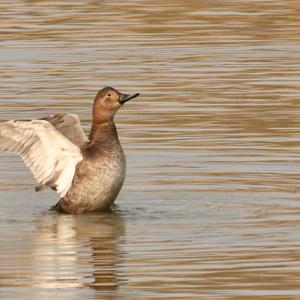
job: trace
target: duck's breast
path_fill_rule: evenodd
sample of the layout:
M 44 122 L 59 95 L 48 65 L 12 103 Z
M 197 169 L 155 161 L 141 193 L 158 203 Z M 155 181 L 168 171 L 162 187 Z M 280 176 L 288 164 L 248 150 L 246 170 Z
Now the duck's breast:
M 77 166 L 73 183 L 71 188 L 64 199 L 64 201 L 72 202 L 72 204 L 79 207 L 83 207 L 88 211 L 107 209 L 114 201 L 118 195 L 124 182 L 126 174 L 126 161 L 122 149 L 117 149 L 117 151 L 112 151 L 104 155 L 94 156 L 86 156 Z

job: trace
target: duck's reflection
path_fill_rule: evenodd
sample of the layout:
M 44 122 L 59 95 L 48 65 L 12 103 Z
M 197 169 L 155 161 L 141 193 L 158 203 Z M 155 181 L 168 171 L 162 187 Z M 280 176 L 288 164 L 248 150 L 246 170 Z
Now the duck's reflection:
M 35 284 L 50 288 L 85 287 L 92 287 L 98 290 L 112 291 L 118 288 L 119 283 L 116 265 L 120 261 L 119 245 L 119 241 L 125 232 L 125 226 L 122 218 L 120 214 L 116 212 L 101 214 L 91 214 L 79 216 L 51 214 L 45 214 L 37 219 L 37 230 L 34 234 L 34 251 L 33 255 L 35 272 L 34 278 Z

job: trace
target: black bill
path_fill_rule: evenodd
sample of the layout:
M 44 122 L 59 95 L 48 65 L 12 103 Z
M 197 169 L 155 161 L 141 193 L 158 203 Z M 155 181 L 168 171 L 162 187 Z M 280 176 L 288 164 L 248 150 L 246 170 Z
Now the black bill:
M 120 94 L 119 102 L 122 104 L 123 104 L 128 101 L 140 95 L 140 93 L 136 93 L 131 95 L 124 94 Z

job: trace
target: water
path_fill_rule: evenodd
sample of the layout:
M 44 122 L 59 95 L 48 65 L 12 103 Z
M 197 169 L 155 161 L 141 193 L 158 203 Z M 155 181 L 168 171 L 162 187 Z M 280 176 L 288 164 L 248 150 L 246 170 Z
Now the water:
M 127 155 L 128 169 L 126 183 L 118 199 L 115 213 L 78 216 L 58 215 L 47 211 L 59 198 L 51 191 L 33 193 L 34 180 L 19 158 L 2 154 L 0 158 L 0 299 L 8 299 L 164 299 L 298 299 L 300 295 L 300 201 L 299 197 L 300 67 L 299 6 L 297 1 L 176 1 L 53 1 L 13 0 L 0 2 L 0 83 L 0 119 L 35 118 L 58 112 L 78 113 L 86 131 L 90 129 L 92 97 L 104 86 L 111 85 L 123 92 L 139 92 L 143 95 L 127 104 L 117 116 L 119 135 Z

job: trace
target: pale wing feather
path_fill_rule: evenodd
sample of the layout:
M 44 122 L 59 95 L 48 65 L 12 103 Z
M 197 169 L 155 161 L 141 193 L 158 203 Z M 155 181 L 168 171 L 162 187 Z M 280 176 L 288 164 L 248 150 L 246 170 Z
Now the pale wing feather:
M 75 114 L 57 114 L 49 116 L 48 116 L 41 119 L 47 121 L 53 126 L 62 134 L 67 138 L 74 144 L 80 147 L 84 146 L 88 141 L 88 139 L 81 126 L 79 117 Z
M 83 159 L 80 149 L 55 129 L 49 122 L 42 120 L 35 120 L 31 121 L 9 121 L 0 123 L 0 150 L 17 153 L 22 157 L 26 164 L 31 170 L 37 181 L 42 185 L 46 185 L 55 188 L 61 197 L 65 196 L 71 185 L 74 176 L 77 163 Z

